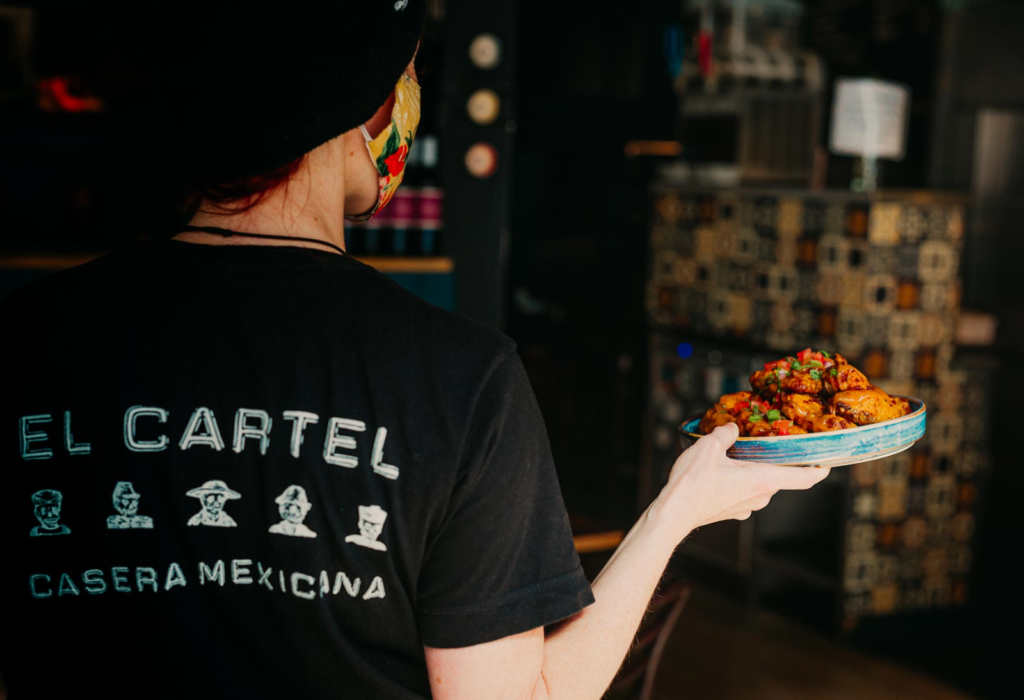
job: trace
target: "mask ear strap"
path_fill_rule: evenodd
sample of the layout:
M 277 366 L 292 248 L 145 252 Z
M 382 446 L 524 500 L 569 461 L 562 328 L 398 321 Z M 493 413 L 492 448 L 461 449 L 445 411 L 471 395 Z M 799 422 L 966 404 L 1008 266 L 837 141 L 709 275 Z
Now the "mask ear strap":
M 361 124 L 359 127 L 363 136 L 364 136 L 366 149 L 371 162 L 374 162 L 374 155 L 371 149 L 370 145 L 373 140 L 369 133 L 364 124 Z

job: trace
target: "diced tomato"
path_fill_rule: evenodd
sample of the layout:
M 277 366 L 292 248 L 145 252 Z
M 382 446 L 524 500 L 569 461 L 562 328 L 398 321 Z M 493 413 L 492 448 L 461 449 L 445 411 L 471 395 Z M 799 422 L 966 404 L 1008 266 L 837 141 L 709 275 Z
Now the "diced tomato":
M 751 402 L 747 401 L 742 401 L 737 403 L 734 407 L 734 411 L 740 411 L 749 408 Z
M 791 369 L 791 363 L 786 360 L 781 360 L 776 363 L 777 368 L 787 370 Z
M 811 354 L 809 359 L 814 360 L 816 360 L 823 363 L 825 358 L 824 358 L 820 352 L 815 352 Z
M 812 352 L 810 348 L 806 348 L 805 350 L 801 351 L 797 354 L 797 358 L 801 363 L 806 361 L 810 356 Z
M 778 431 L 778 435 L 781 436 L 786 436 L 790 435 L 788 428 L 779 428 Z
M 764 364 L 764 368 L 766 371 L 770 371 L 774 369 L 778 366 L 779 362 L 768 362 Z
M 777 420 L 772 423 L 772 428 L 787 428 L 789 427 L 794 423 L 790 420 Z

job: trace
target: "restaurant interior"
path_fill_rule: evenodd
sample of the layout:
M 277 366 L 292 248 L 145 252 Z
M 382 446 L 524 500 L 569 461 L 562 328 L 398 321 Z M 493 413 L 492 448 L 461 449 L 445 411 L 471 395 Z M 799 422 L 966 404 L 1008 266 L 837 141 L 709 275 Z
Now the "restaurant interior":
M 1024 360 L 1024 297 L 1016 283 L 1024 252 L 1016 231 L 1024 206 L 1024 2 L 988 0 L 653 0 L 636 3 L 431 0 L 417 62 L 424 112 L 402 187 L 382 215 L 345 230 L 348 251 L 430 302 L 500 329 L 515 340 L 543 413 L 577 547 L 587 575 L 595 576 L 663 484 L 682 448 L 679 426 L 727 393 L 747 389 L 751 371 L 808 347 L 842 353 L 888 393 L 921 398 L 927 406 L 927 435 L 908 450 L 882 459 L 835 467 L 821 487 L 802 494 L 781 493 L 750 519 L 701 527 L 680 546 L 609 697 L 663 700 L 690 698 L 1004 698 L 1018 684 L 1009 653 L 1019 599 L 1010 564 L 1024 534 L 1015 498 L 1024 488 L 1018 452 L 1013 369 Z M 179 224 L 165 110 L 143 64 L 126 60 L 119 47 L 139 28 L 92 12 L 90 4 L 1 1 L 0 15 L 0 294 L 140 239 L 168 236 Z

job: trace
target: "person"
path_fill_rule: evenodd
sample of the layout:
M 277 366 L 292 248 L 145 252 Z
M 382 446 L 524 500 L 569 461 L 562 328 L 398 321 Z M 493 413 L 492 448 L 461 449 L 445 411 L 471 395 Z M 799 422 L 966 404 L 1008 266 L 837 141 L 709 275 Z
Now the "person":
M 269 532 L 273 533 L 299 537 L 316 538 L 317 534 L 302 522 L 305 518 L 312 506 L 303 487 L 296 485 L 291 485 L 274 500 L 279 505 L 280 522 L 270 526 Z
M 580 568 L 539 407 L 511 338 L 423 302 L 345 252 L 344 218 L 364 220 L 381 209 L 400 182 L 419 107 L 415 65 L 424 1 L 290 4 L 267 14 L 237 3 L 207 3 L 199 13 L 168 12 L 166 20 L 187 16 L 203 31 L 172 54 L 191 74 L 175 84 L 198 92 L 185 100 L 179 152 L 186 160 L 190 223 L 170 239 L 157 239 L 146 221 L 137 222 L 145 241 L 29 285 L 0 302 L 0 322 L 8 331 L 0 350 L 0 367 L 6 374 L 0 424 L 24 428 L 0 431 L 0 449 L 33 463 L 0 471 L 0 492 L 14 496 L 59 487 L 74 504 L 75 532 L 60 538 L 7 538 L 0 583 L 8 636 L 19 641 L 0 660 L 12 698 L 118 694 L 128 688 L 147 697 L 599 699 L 615 675 L 673 550 L 692 530 L 717 521 L 747 518 L 781 489 L 808 489 L 828 471 L 737 462 L 725 453 L 738 435 L 735 426 L 720 427 L 678 458 L 665 485 L 591 585 Z M 125 473 L 150 500 L 155 527 L 115 539 L 102 525 L 108 490 Z M 268 531 L 278 518 L 270 496 L 297 486 L 315 503 L 303 520 L 319 537 L 280 537 Z M 195 495 L 203 501 L 202 519 L 233 492 L 231 527 L 187 527 Z M 70 450 L 52 424 L 66 410 L 84 449 Z M 0 513 L 0 533 L 20 531 L 9 508 Z M 124 644 L 124 629 L 109 620 L 132 620 L 132 644 Z M 61 649 L 40 656 L 55 635 Z
M 107 529 L 131 529 L 135 528 L 152 529 L 153 521 L 151 517 L 137 514 L 141 495 L 134 488 L 132 482 L 122 481 L 116 483 L 112 496 L 113 504 L 117 514 L 109 516 L 107 520 Z
M 31 499 L 34 506 L 34 512 L 39 524 L 31 529 L 30 536 L 34 537 L 41 536 L 66 535 L 71 533 L 70 528 L 60 523 L 61 511 L 63 496 L 61 492 L 48 489 L 44 489 L 31 494 Z
M 189 490 L 186 494 L 187 496 L 200 499 L 202 509 L 187 521 L 188 526 L 237 527 L 236 521 L 223 510 L 226 500 L 240 499 L 242 495 L 231 489 L 222 480 L 211 480 L 206 482 L 200 487 Z
M 359 512 L 359 534 L 348 535 L 344 541 L 355 543 L 362 546 L 381 551 L 387 551 L 386 545 L 378 540 L 388 513 L 376 505 L 370 506 L 361 506 L 357 507 Z

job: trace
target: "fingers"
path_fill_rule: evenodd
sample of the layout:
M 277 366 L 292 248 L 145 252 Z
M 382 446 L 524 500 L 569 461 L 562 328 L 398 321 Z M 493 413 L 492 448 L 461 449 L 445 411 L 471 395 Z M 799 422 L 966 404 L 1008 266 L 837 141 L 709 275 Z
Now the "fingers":
M 830 468 L 814 467 L 785 467 L 773 465 L 758 464 L 756 466 L 759 477 L 763 479 L 767 487 L 773 490 L 803 490 L 808 489 L 825 479 L 830 474 Z
M 717 522 L 728 520 L 745 520 L 751 517 L 752 513 L 763 509 L 769 504 L 770 500 L 774 493 L 771 494 L 754 497 L 730 507 L 727 511 L 710 518 L 700 525 L 708 525 Z
M 718 427 L 705 437 L 704 440 L 711 439 L 718 443 L 722 451 L 726 450 L 734 444 L 739 435 L 739 427 L 733 423 L 728 424 Z
M 760 511 L 768 505 L 773 494 L 763 496 L 759 496 L 740 503 L 731 508 L 729 513 L 718 518 L 718 520 L 723 520 L 732 519 L 743 520 L 749 518 L 753 512 Z
M 732 513 L 747 511 L 757 511 L 762 509 L 767 506 L 775 492 L 767 494 L 755 496 L 734 505 L 729 508 L 729 512 Z

